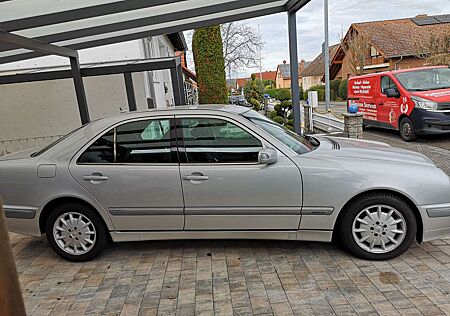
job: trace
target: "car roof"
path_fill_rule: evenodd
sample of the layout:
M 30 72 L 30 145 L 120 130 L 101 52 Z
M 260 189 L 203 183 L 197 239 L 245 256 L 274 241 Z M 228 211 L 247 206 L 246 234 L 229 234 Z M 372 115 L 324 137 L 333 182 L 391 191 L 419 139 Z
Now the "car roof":
M 139 116 L 145 114 L 161 112 L 161 114 L 166 114 L 172 112 L 179 114 L 182 112 L 201 111 L 205 110 L 216 111 L 220 111 L 237 114 L 241 114 L 246 112 L 250 110 L 249 108 L 241 106 L 229 104 L 204 104 L 200 105 L 191 105 L 175 106 L 171 107 L 150 109 L 141 111 L 127 111 L 117 115 L 117 116 L 121 117 L 126 116 Z
M 236 105 L 214 104 L 204 104 L 200 105 L 191 105 L 177 106 L 162 108 L 151 109 L 140 111 L 128 111 L 95 120 L 87 124 L 87 130 L 94 130 L 122 121 L 149 116 L 166 115 L 171 115 L 190 114 L 198 112 L 206 113 L 223 112 L 240 115 L 251 110 L 250 108 Z
M 392 74 L 394 75 L 400 73 L 411 72 L 415 71 L 431 69 L 442 68 L 448 68 L 448 66 L 443 65 L 445 66 L 428 66 L 412 68 L 404 69 L 397 70 L 387 71 L 376 73 L 367 74 L 358 76 L 350 77 L 349 80 L 353 80 L 363 78 L 367 78 L 384 75 L 388 74 Z

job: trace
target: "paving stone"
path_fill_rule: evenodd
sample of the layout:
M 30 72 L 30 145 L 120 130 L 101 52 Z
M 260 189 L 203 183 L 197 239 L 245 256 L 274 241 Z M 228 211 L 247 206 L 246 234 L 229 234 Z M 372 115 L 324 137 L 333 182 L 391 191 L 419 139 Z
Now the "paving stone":
M 188 241 L 169 241 L 117 244 L 106 250 L 101 257 L 86 263 L 73 263 L 62 260 L 53 253 L 44 238 L 28 237 L 10 233 L 24 299 L 28 315 L 237 315 L 450 315 L 450 239 L 437 240 L 430 243 L 416 244 L 401 257 L 388 261 L 368 261 L 355 258 L 331 244 L 299 242 L 234 240 Z

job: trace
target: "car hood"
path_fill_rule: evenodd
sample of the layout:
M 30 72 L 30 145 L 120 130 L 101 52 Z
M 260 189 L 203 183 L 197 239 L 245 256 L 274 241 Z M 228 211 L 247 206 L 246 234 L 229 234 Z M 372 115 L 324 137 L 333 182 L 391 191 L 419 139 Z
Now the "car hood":
M 440 90 L 421 91 L 411 92 L 411 95 L 417 96 L 426 99 L 436 102 L 440 103 L 443 102 L 450 102 L 450 89 L 438 89 Z
M 3 156 L 0 157 L 0 161 L 13 160 L 19 159 L 23 159 L 30 158 L 32 153 L 36 152 L 36 148 L 32 148 L 30 149 L 29 149 L 17 152 Z
M 344 138 L 334 137 L 321 137 L 319 140 L 321 141 L 321 145 L 317 151 L 317 154 L 350 159 L 375 160 L 379 161 L 394 162 L 404 164 L 418 164 L 422 165 L 435 166 L 433 162 L 426 156 L 415 152 L 399 148 L 393 147 L 388 144 L 380 142 L 364 140 Z

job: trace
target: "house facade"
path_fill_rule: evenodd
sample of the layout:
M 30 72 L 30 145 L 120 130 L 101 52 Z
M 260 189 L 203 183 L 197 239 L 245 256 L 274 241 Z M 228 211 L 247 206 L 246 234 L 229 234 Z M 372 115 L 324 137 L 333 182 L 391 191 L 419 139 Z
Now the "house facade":
M 356 23 L 351 25 L 344 38 L 343 43 L 338 49 L 330 65 L 330 79 L 345 79 L 358 74 L 365 74 L 393 70 L 404 69 L 425 66 L 426 60 L 420 55 L 428 50 L 433 43 L 440 40 L 445 40 L 450 41 L 450 19 L 446 16 L 436 16 L 420 15 L 412 18 Z M 350 48 L 344 49 L 343 45 L 349 46 L 349 42 L 359 36 L 365 39 L 363 41 L 366 50 L 358 55 L 364 55 L 364 65 L 362 71 L 355 63 L 346 51 Z
M 285 59 L 281 65 L 280 63 L 277 67 L 276 74 L 276 81 L 275 79 L 276 87 L 277 89 L 284 88 L 290 88 L 291 84 L 291 79 L 290 66 L 291 65 L 286 63 Z M 299 79 L 298 77 L 299 83 L 299 85 L 302 85 L 302 81 L 301 74 L 305 68 L 309 65 L 310 62 L 306 62 L 306 61 L 302 59 L 299 63 L 298 67 Z
M 0 85 L 0 102 L 1 106 L 0 125 L 0 154 L 16 151 L 18 146 L 28 147 L 46 138 L 65 134 L 80 125 L 77 101 L 72 79 L 56 80 Z M 187 47 L 182 33 L 175 33 L 170 35 L 158 36 L 79 51 L 81 67 L 119 61 L 175 56 L 177 51 L 183 52 Z M 116 114 L 128 109 L 128 105 L 123 74 L 83 78 L 91 120 Z M 174 99 L 170 73 L 169 69 L 160 71 L 132 73 L 136 100 L 137 110 L 143 110 L 156 107 L 165 107 L 174 105 Z M 51 56 L 1 65 L 0 74 L 13 74 L 18 71 L 58 70 L 68 66 L 66 58 Z M 195 79 L 195 74 L 184 72 L 185 81 L 194 81 L 189 75 Z
M 301 80 L 301 84 L 304 90 L 307 90 L 313 86 L 318 85 L 323 85 L 324 83 L 322 79 L 324 75 L 325 69 L 324 57 L 324 53 L 322 52 L 306 67 L 303 70 L 300 74 Z M 332 60 L 334 56 L 338 49 L 339 44 L 337 44 L 329 47 L 330 60 Z

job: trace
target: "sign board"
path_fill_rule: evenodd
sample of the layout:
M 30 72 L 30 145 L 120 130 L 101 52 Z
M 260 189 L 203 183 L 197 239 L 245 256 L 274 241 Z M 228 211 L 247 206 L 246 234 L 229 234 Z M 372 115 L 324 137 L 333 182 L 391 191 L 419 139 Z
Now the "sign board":
M 309 91 L 308 94 L 308 98 L 309 106 L 313 108 L 317 108 L 318 106 L 318 95 L 317 91 Z

